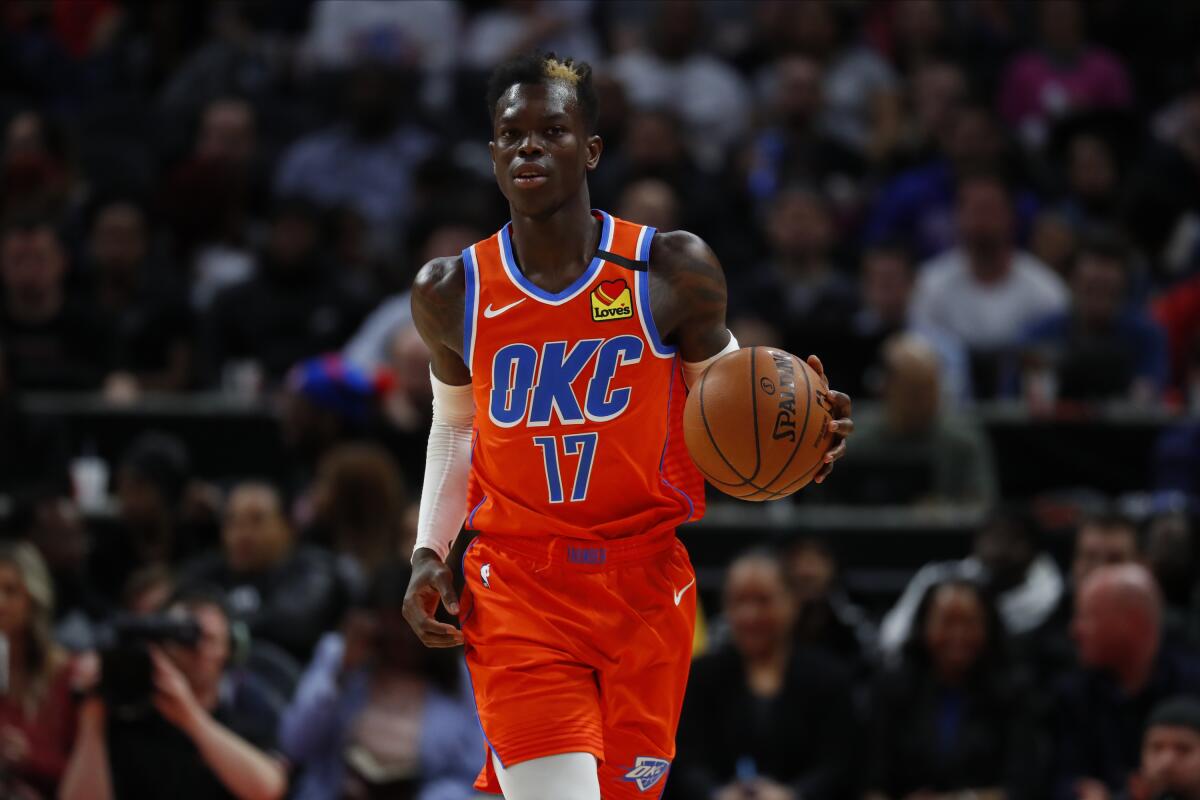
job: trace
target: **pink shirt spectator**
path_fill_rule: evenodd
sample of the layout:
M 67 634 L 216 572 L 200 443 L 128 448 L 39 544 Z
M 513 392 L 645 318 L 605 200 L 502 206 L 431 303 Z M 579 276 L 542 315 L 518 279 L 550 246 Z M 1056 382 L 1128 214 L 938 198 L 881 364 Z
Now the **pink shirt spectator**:
M 1016 57 L 1009 65 L 1003 83 L 999 110 L 1005 121 L 1018 129 L 1027 143 L 1038 145 L 1044 140 L 1049 122 L 1072 111 L 1091 109 L 1117 109 L 1126 107 L 1132 103 L 1132 87 L 1125 69 L 1118 59 L 1104 49 L 1092 47 L 1083 51 L 1079 57 L 1067 63 L 1058 63 L 1043 51 L 1030 51 Z

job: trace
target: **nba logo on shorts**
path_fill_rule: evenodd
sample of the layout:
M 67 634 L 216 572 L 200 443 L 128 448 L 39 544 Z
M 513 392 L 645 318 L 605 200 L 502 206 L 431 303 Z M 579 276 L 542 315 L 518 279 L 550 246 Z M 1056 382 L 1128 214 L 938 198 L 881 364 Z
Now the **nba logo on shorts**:
M 645 792 L 657 784 L 667 772 L 670 766 L 670 761 L 649 757 L 637 757 L 634 767 L 624 776 L 624 780 L 636 783 L 640 791 Z
M 490 563 L 486 563 L 481 566 L 480 572 L 482 583 L 485 588 L 490 588 L 490 581 L 491 567 Z

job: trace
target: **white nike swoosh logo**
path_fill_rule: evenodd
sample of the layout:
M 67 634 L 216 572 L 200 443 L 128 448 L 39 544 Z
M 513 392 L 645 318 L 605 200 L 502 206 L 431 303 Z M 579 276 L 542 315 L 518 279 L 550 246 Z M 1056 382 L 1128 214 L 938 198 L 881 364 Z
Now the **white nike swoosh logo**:
M 500 315 L 519 304 L 523 302 L 527 298 L 521 298 L 509 304 L 494 310 L 490 303 L 484 310 L 484 317 L 490 319 Z
M 684 594 L 696 582 L 694 577 L 689 583 L 674 593 L 674 602 L 677 607 L 679 605 Z

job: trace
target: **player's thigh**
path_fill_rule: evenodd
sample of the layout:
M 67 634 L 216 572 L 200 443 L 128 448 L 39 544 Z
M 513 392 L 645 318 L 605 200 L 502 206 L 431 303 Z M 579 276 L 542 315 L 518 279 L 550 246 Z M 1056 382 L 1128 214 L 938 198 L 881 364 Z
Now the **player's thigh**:
M 504 768 L 494 754 L 490 758 L 506 800 L 600 800 L 601 796 L 597 771 L 597 760 L 591 753 L 575 752 L 554 755 L 530 760 Z

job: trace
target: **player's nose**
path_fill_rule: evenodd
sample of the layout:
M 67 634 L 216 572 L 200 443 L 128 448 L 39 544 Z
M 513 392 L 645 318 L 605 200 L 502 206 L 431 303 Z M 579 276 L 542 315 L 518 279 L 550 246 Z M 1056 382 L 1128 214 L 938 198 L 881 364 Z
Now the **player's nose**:
M 532 131 L 524 136 L 518 146 L 518 155 L 525 157 L 536 154 L 540 154 L 544 152 L 544 146 L 540 139 L 535 132 Z

